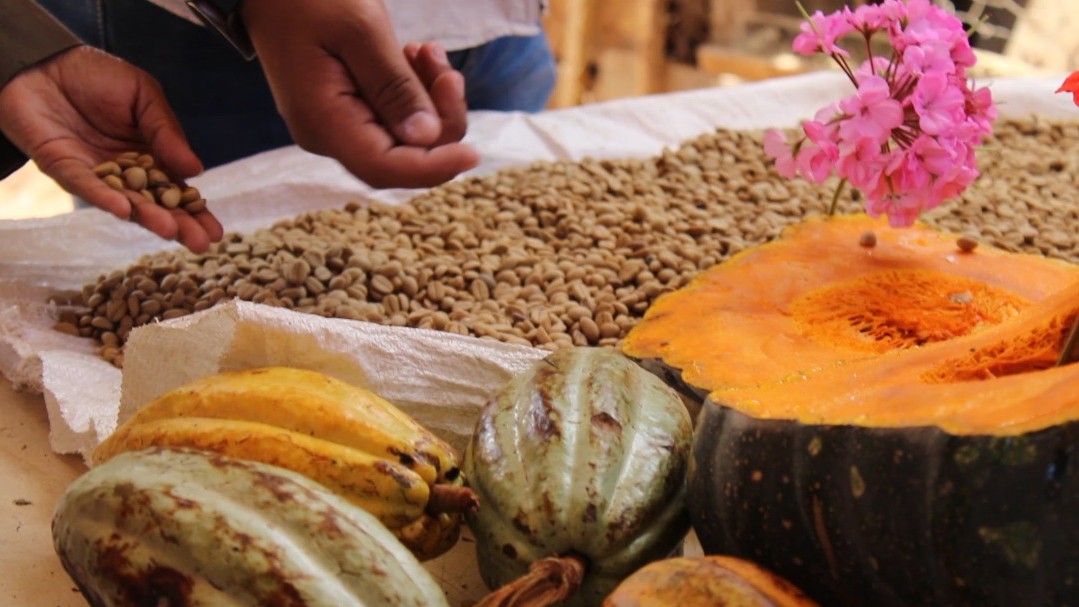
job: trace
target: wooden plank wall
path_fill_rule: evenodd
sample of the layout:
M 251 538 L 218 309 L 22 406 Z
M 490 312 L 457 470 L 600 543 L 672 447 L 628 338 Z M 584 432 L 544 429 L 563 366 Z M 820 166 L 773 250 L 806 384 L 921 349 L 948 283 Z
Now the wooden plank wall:
M 799 57 L 790 52 L 790 36 L 802 20 L 792 0 L 550 0 L 545 26 L 559 62 L 559 80 L 550 107 L 562 107 L 609 99 L 765 79 L 819 69 L 832 69 L 831 63 Z M 1079 69 L 1079 38 L 1071 34 L 1079 29 L 1079 0 L 1025 0 L 1025 10 L 1015 12 L 1020 17 L 1004 53 L 980 52 L 985 75 L 998 76 Z M 832 12 L 846 4 L 857 5 L 867 0 L 800 0 L 808 11 Z

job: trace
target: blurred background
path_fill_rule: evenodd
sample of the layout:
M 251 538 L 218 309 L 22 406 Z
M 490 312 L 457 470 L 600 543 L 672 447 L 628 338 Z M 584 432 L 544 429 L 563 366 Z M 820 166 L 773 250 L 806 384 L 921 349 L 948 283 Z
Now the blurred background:
M 548 0 L 549 10 L 543 22 L 558 61 L 558 82 L 550 103 L 552 109 L 626 97 L 718 86 L 726 86 L 836 67 L 829 61 L 792 54 L 789 47 L 803 20 L 794 0 Z M 979 57 L 974 77 L 1053 74 L 1079 69 L 1079 0 L 933 0 L 954 13 L 972 30 L 971 41 Z M 0 184 L 0 220 L 45 217 L 72 210 L 71 198 L 29 164 Z M 845 6 L 855 7 L 871 0 L 801 0 L 807 11 L 831 12 Z
M 794 0 L 549 0 L 550 9 L 545 26 L 559 60 L 560 78 L 551 106 L 562 107 L 628 96 L 739 83 L 834 67 L 828 60 L 802 58 L 790 52 L 790 45 L 803 19 Z M 1079 69 L 1079 0 L 933 0 L 937 4 L 955 13 L 973 33 L 971 40 L 979 56 L 977 77 L 1061 72 Z M 801 0 L 806 11 L 830 13 L 845 6 L 857 7 L 869 0 Z

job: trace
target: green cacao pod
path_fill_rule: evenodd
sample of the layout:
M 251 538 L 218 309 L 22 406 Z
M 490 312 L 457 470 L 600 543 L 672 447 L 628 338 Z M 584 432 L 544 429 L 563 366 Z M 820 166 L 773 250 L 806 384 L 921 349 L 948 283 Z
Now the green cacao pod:
M 171 448 L 158 448 L 121 454 L 84 474 L 64 492 L 53 518 L 54 544 L 63 565 L 93 607 L 133 607 L 147 605 L 222 606 L 447 606 L 445 594 L 416 558 L 373 516 L 304 476 L 273 466 L 200 451 Z
M 627 576 L 645 563 L 669 556 L 679 549 L 690 525 L 683 496 L 692 432 L 691 417 L 677 394 L 656 377 L 613 349 L 580 347 L 558 350 L 503 386 L 485 405 L 462 462 L 467 483 L 479 494 L 480 509 L 465 516 L 476 537 L 478 563 L 486 584 L 496 589 L 524 576 L 532 564 L 553 556 L 579 558 L 585 565 L 580 585 L 564 605 L 597 605 Z

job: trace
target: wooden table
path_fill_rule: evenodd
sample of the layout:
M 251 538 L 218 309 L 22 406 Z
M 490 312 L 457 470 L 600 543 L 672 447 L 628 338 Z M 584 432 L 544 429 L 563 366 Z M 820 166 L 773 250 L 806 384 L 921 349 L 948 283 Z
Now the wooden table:
M 86 469 L 81 457 L 56 455 L 48 445 L 49 428 L 44 400 L 41 395 L 16 393 L 6 379 L 0 378 L 0 494 L 0 604 L 11 607 L 85 607 L 86 603 L 64 571 L 53 549 L 50 526 L 53 509 L 67 485 Z

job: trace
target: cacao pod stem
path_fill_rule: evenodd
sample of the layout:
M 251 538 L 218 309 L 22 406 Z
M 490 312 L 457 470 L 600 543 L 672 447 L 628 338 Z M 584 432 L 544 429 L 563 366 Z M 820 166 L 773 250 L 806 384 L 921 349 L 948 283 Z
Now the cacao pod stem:
M 444 513 L 453 514 L 467 512 L 474 513 L 479 507 L 479 497 L 472 489 L 464 486 L 443 484 L 434 484 L 431 488 L 426 510 L 428 514 L 436 515 Z
M 492 592 L 477 603 L 476 607 L 546 607 L 557 604 L 573 596 L 580 586 L 587 568 L 585 560 L 578 556 L 571 555 L 562 557 L 549 557 L 532 563 L 526 575 Z

